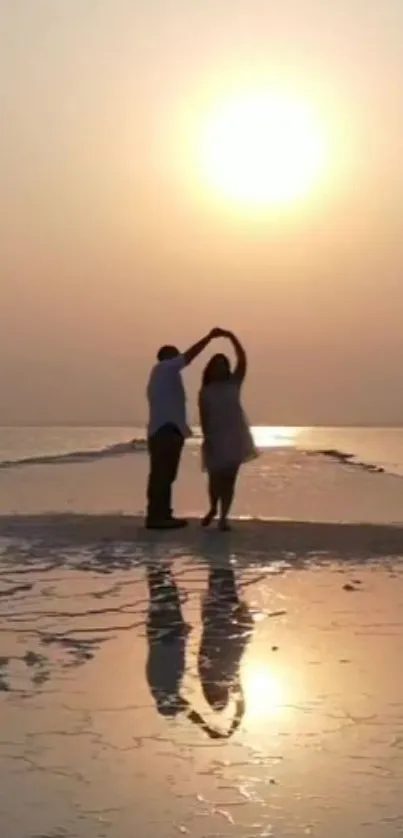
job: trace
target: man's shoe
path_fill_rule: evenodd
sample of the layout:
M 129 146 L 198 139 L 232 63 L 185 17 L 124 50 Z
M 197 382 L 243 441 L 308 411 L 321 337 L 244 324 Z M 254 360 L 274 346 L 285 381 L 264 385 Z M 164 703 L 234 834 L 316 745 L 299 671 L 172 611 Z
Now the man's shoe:
M 171 523 L 171 528 L 176 529 L 184 528 L 188 526 L 188 522 L 186 519 L 182 518 L 172 518 L 170 519 Z
M 150 519 L 146 521 L 146 528 L 153 530 L 171 530 L 180 529 L 186 527 L 188 524 L 187 520 L 174 518 L 173 517 L 168 519 L 158 520 L 150 520 Z

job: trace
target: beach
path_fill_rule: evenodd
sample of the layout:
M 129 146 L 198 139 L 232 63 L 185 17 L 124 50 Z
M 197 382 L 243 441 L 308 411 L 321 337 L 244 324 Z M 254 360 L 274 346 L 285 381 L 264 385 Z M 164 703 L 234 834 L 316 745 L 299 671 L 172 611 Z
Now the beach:
M 313 835 L 319 838 L 394 838 L 403 832 L 403 693 L 399 666 L 403 650 L 403 596 L 401 583 L 403 547 L 403 479 L 396 473 L 369 471 L 368 466 L 381 467 L 381 458 L 362 463 L 362 450 L 352 462 L 334 454 L 339 442 L 331 437 L 316 450 L 278 443 L 262 451 L 259 459 L 245 467 L 233 513 L 233 532 L 201 531 L 198 520 L 205 509 L 205 490 L 197 444 L 186 449 L 175 498 L 177 509 L 190 516 L 190 527 L 181 533 L 149 533 L 142 528 L 147 459 L 144 451 L 123 449 L 110 455 L 75 457 L 0 468 L 0 827 L 6 838 L 120 838 L 189 835 L 201 838 Z M 220 712 L 208 704 L 199 655 L 216 619 L 203 605 L 207 590 L 214 590 L 214 579 L 232 580 L 247 618 L 239 627 L 238 609 L 230 610 L 223 640 L 219 619 L 213 639 L 221 649 L 219 661 L 238 660 L 236 682 L 242 686 L 242 702 L 233 694 Z M 31 457 L 42 459 L 50 453 L 34 450 Z M 16 461 L 31 455 L 26 449 Z
M 0 838 L 403 838 L 403 505 L 402 270 L 403 0 L 264 0 L 201 2 L 186 0 L 0 0 L 1 223 L 0 392 Z

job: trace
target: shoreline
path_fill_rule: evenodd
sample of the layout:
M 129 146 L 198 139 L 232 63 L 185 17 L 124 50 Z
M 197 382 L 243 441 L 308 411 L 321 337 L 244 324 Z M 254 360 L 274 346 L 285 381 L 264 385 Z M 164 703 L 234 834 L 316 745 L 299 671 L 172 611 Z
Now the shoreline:
M 189 526 L 181 530 L 156 532 L 145 530 L 142 517 L 121 514 L 54 513 L 22 515 L 0 515 L 0 539 L 31 542 L 37 550 L 41 545 L 43 549 L 70 545 L 76 547 L 113 547 L 114 543 L 128 545 L 143 551 L 166 547 L 168 553 L 193 554 L 203 557 L 207 553 L 237 558 L 237 553 L 246 554 L 252 561 L 258 558 L 304 556 L 360 558 L 403 556 L 403 524 L 393 523 L 389 524 L 310 521 L 267 518 L 232 518 L 233 529 L 228 533 L 219 533 L 213 524 L 210 530 L 201 530 L 199 518 L 189 518 Z

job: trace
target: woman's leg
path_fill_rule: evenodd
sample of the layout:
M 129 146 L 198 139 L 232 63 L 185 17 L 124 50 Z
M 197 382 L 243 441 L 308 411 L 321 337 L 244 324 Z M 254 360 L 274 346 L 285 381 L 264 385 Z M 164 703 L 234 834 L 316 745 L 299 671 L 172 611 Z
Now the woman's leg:
M 209 472 L 208 477 L 208 491 L 210 503 L 210 508 L 207 514 L 202 521 L 202 526 L 207 527 L 212 522 L 216 515 L 220 493 L 220 486 L 219 473 L 215 472 Z
M 229 526 L 227 518 L 233 501 L 236 483 L 239 468 L 238 466 L 221 473 L 221 482 L 220 493 L 221 509 L 219 526 L 222 531 L 229 530 Z

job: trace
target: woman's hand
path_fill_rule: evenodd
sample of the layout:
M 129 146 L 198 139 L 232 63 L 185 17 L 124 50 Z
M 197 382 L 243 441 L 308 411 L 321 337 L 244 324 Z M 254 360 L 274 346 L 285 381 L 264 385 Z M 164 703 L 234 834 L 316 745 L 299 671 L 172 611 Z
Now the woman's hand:
M 215 327 L 210 331 L 209 336 L 212 339 L 214 339 L 226 336 L 228 333 L 223 329 L 219 327 Z
M 235 371 L 234 372 L 234 377 L 241 385 L 246 375 L 247 367 L 247 359 L 245 350 L 241 343 L 234 333 L 228 330 L 226 330 L 222 336 L 225 337 L 231 342 L 235 350 L 237 362 Z

